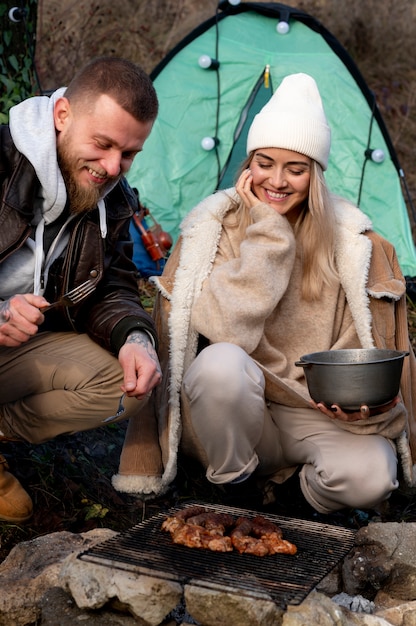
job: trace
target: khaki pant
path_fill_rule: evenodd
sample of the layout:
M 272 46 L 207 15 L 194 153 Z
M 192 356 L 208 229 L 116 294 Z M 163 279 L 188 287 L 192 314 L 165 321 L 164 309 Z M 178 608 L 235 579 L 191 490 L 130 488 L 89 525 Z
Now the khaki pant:
M 356 435 L 341 429 L 337 424 L 315 409 L 287 407 L 264 401 L 264 375 L 250 357 L 236 345 L 218 342 L 203 350 L 190 366 L 184 377 L 181 395 L 191 422 L 184 427 L 193 430 L 192 435 L 204 451 L 208 480 L 217 484 L 230 482 L 255 471 L 257 475 L 268 476 L 297 465 L 303 465 L 300 473 L 301 489 L 307 501 L 319 512 L 326 513 L 346 507 L 361 508 L 372 508 L 384 500 L 398 487 L 397 474 L 397 458 L 394 446 L 388 439 L 378 435 Z
M 41 443 L 58 435 L 92 429 L 103 425 L 103 420 L 117 412 L 123 378 L 121 366 L 116 358 L 93 341 L 85 334 L 45 332 L 35 336 L 26 343 L 16 348 L 0 348 L 0 431 L 8 437 L 22 439 L 32 443 Z M 126 410 L 117 421 L 135 416 L 145 402 L 126 397 L 124 403 Z

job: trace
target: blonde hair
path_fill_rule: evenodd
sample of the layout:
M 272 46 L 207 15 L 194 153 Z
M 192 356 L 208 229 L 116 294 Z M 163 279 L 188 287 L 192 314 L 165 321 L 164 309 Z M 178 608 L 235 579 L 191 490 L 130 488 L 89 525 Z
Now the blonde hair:
M 319 300 L 324 285 L 333 285 L 338 279 L 335 258 L 335 237 L 336 223 L 332 197 L 327 186 L 321 165 L 311 159 L 310 181 L 308 201 L 293 227 L 302 262 L 302 281 L 301 292 L 302 298 L 306 301 Z M 247 227 L 252 223 L 249 211 L 242 201 L 236 211 L 241 237 L 244 238 Z M 253 154 L 252 152 L 245 160 L 240 169 L 240 173 L 250 165 Z

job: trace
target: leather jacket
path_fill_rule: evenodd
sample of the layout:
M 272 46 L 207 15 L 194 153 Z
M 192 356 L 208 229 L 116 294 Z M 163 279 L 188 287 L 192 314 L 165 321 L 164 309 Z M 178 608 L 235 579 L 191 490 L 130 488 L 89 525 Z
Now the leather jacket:
M 98 208 L 77 216 L 70 224 L 69 242 L 61 257 L 55 260 L 49 271 L 48 281 L 44 296 L 51 302 L 67 291 L 89 279 L 93 280 L 97 290 L 75 307 L 62 307 L 45 314 L 45 323 L 40 330 L 85 332 L 99 344 L 116 355 L 124 342 L 128 333 L 134 330 L 146 330 L 154 339 L 157 348 L 157 336 L 152 318 L 143 308 L 140 302 L 137 287 L 136 269 L 132 261 L 132 243 L 129 233 L 130 218 L 137 206 L 137 198 L 123 177 L 105 199 L 107 219 L 107 234 L 104 240 L 101 235 Z M 0 126 L 0 263 L 20 248 L 31 234 L 34 202 L 40 185 L 33 166 L 14 146 L 8 126 Z

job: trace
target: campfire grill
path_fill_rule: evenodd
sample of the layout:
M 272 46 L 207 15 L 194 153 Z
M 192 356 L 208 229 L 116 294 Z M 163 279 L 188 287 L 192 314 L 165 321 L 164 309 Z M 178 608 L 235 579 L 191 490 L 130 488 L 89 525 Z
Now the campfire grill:
M 191 584 L 219 591 L 244 595 L 259 599 L 271 599 L 284 610 L 288 604 L 299 605 L 309 593 L 319 582 L 353 547 L 355 531 L 341 527 L 264 513 L 265 518 L 277 524 L 283 530 L 283 538 L 295 544 L 298 550 L 296 555 L 279 554 L 261 557 L 233 552 L 223 553 L 202 549 L 195 549 L 173 544 L 169 533 L 161 530 L 161 525 L 166 517 L 191 506 L 204 506 L 206 510 L 231 514 L 236 518 L 240 516 L 255 517 L 259 512 L 225 506 L 193 502 L 179 508 L 173 508 L 164 513 L 160 513 L 79 555 L 79 559 L 105 566 L 174 581 L 184 584 Z

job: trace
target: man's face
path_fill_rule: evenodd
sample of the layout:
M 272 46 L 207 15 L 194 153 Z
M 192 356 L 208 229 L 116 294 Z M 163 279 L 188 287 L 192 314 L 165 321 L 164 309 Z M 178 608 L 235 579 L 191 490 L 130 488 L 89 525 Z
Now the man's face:
M 90 210 L 95 207 L 97 203 L 130 167 L 136 154 L 142 150 L 145 141 L 150 133 L 153 122 L 139 122 L 107 95 L 100 95 L 94 103 L 83 108 L 79 105 L 73 108 L 66 98 L 60 98 L 55 105 L 55 124 L 57 131 L 57 149 L 58 161 L 67 189 L 72 211 L 78 213 Z

